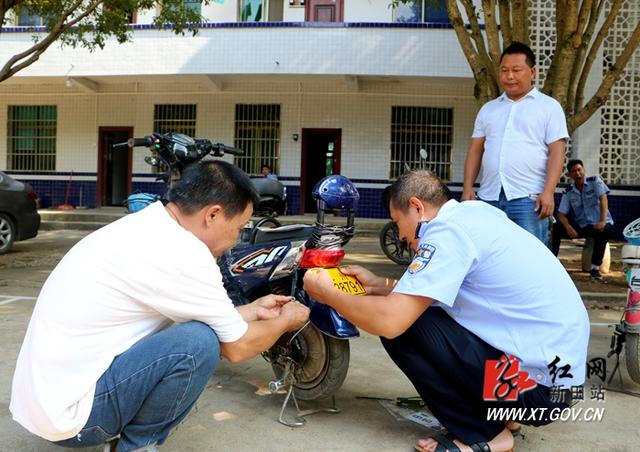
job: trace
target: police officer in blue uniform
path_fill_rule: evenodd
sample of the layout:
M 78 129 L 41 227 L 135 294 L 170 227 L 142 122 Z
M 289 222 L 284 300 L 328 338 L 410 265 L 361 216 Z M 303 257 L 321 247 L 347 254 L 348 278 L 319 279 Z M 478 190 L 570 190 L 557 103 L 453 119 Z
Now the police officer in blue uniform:
M 388 190 L 390 214 L 402 237 L 416 252 L 416 256 L 400 280 L 378 276 L 358 265 L 348 265 L 343 272 L 357 277 L 367 290 L 367 296 L 351 295 L 336 289 L 328 272 L 321 270 L 306 272 L 303 286 L 313 299 L 331 306 L 364 331 L 380 336 L 386 352 L 411 381 L 428 407 L 450 434 L 418 440 L 416 450 L 433 451 L 439 444 L 451 452 L 464 450 L 502 452 L 512 449 L 514 421 L 537 426 L 549 423 L 551 410 L 566 408 L 566 402 L 552 398 L 552 388 L 569 388 L 584 384 L 590 322 L 578 291 L 564 268 L 540 240 L 507 218 L 504 212 L 482 201 L 457 202 L 442 181 L 430 171 L 412 171 L 401 176 Z M 522 408 L 528 415 L 521 419 L 491 418 L 488 411 L 497 407 Z
M 558 222 L 554 225 L 552 237 L 552 252 L 557 256 L 562 238 L 580 238 L 592 237 L 594 241 L 590 274 L 595 279 L 602 279 L 599 269 L 605 252 L 606 245 L 613 235 L 613 220 L 608 208 L 608 188 L 599 176 L 587 177 L 582 160 L 574 159 L 568 162 L 567 170 L 570 177 L 574 182 L 562 196 L 558 211 Z

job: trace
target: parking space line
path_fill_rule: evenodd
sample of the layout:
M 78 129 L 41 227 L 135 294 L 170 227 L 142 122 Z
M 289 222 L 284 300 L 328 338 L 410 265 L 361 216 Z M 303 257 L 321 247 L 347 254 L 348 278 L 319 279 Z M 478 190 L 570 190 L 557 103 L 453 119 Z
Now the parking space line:
M 11 303 L 22 300 L 28 300 L 26 301 L 36 300 L 36 297 L 22 296 L 21 296 L 0 295 L 0 305 L 3 305 Z

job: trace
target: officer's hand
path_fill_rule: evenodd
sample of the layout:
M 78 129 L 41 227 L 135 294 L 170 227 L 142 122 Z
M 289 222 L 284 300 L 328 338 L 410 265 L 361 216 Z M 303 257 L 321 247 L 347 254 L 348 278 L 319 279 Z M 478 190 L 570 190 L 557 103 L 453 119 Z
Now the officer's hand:
M 287 331 L 294 331 L 300 329 L 308 320 L 310 311 L 308 307 L 297 301 L 292 301 L 281 307 L 281 317 L 286 319 L 288 324 Z
M 598 222 L 593 226 L 596 231 L 601 232 L 604 230 L 606 223 L 607 222 Z
M 567 234 L 570 239 L 574 239 L 578 237 L 578 233 L 577 232 L 572 226 L 567 226 L 566 229 Z
M 372 272 L 361 266 L 357 265 L 348 265 L 340 268 L 342 273 L 356 277 L 363 286 L 367 293 L 373 295 L 387 295 L 392 289 L 396 282 L 395 280 L 378 276 Z
M 328 297 L 328 293 L 334 288 L 333 280 L 326 270 L 318 268 L 319 269 L 310 269 L 305 273 L 303 281 L 304 281 L 303 288 L 309 295 L 313 299 L 325 304 Z
M 552 215 L 554 210 L 554 197 L 553 193 L 547 193 L 543 192 L 537 197 L 535 207 L 535 211 L 539 213 L 539 218 L 542 219 L 546 218 Z
M 463 190 L 461 197 L 461 201 L 474 200 L 478 199 L 474 190 Z

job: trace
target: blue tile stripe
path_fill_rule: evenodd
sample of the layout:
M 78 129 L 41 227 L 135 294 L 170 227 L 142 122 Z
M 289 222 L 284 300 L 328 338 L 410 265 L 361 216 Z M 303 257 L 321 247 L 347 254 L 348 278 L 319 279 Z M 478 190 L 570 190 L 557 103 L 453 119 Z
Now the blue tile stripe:
M 404 23 L 370 22 L 209 22 L 205 23 L 192 24 L 192 26 L 199 29 L 226 28 L 387 28 L 418 29 L 453 29 L 452 25 L 446 22 Z M 48 31 L 44 26 L 33 27 L 4 27 L 0 28 L 2 33 L 44 33 Z M 134 30 L 173 29 L 175 28 L 173 24 L 166 24 L 159 26 L 152 24 L 130 24 L 129 29 Z
M 38 194 L 43 208 L 60 205 L 67 202 L 76 206 L 81 205 L 91 208 L 96 207 L 96 173 L 89 172 L 73 173 L 74 176 L 91 176 L 95 180 L 72 180 L 70 186 L 70 195 L 67 201 L 66 196 L 70 172 L 42 172 L 8 171 L 7 173 L 24 182 L 29 183 Z M 616 185 L 609 187 L 613 190 L 624 190 L 626 194 L 618 194 L 612 193 L 609 197 L 609 207 L 615 222 L 616 238 L 621 240 L 623 227 L 640 216 L 640 186 L 636 185 L 632 186 Z M 387 213 L 381 203 L 381 196 L 383 188 L 391 182 L 383 179 L 351 179 L 357 184 L 381 184 L 377 188 L 358 187 L 360 198 L 357 216 L 368 218 L 388 218 Z M 166 190 L 166 185 L 162 182 L 155 182 L 156 174 L 146 173 L 137 173 L 132 176 L 139 178 L 148 178 L 148 181 L 132 181 L 132 192 L 147 192 L 161 194 Z M 300 194 L 300 185 L 287 185 L 288 199 L 288 212 L 293 215 L 299 214 Z M 459 199 L 461 192 L 462 182 L 453 182 L 448 184 L 452 190 L 455 197 Z M 299 181 L 299 177 L 281 177 L 280 180 L 293 181 Z M 42 176 L 56 176 L 56 179 L 42 179 Z M 560 193 L 556 194 L 556 204 L 559 203 Z

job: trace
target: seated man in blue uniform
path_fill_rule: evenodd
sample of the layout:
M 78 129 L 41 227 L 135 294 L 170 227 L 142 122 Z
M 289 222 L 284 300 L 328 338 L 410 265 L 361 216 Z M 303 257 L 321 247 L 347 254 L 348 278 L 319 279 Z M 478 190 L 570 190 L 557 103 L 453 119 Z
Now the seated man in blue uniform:
M 516 421 L 535 426 L 547 424 L 568 405 L 567 389 L 584 384 L 589 330 L 589 320 L 578 291 L 562 265 L 537 238 L 508 219 L 502 211 L 482 201 L 457 202 L 442 181 L 431 172 L 422 170 L 405 173 L 389 189 L 388 196 L 391 219 L 398 225 L 400 236 L 416 250 L 416 256 L 400 280 L 381 277 L 357 265 L 348 266 L 342 272 L 358 277 L 368 294 L 359 297 L 341 292 L 334 287 L 330 275 L 324 270 L 308 271 L 304 278 L 304 287 L 313 298 L 334 308 L 357 326 L 380 337 L 384 347 L 392 359 L 411 381 L 428 407 L 449 433 L 417 441 L 416 450 L 423 451 L 447 450 L 451 451 L 509 451 L 513 446 L 512 431 L 518 427 Z M 521 409 L 518 418 L 492 415 L 500 407 Z
M 613 220 L 608 208 L 608 188 L 599 176 L 586 177 L 586 173 L 582 160 L 575 159 L 568 161 L 567 170 L 570 177 L 574 182 L 562 196 L 558 211 L 558 222 L 554 225 L 552 237 L 552 250 L 554 255 L 558 255 L 561 238 L 580 238 L 592 237 L 594 241 L 590 274 L 595 279 L 602 279 L 599 269 L 605 252 L 606 245 L 613 235 Z

